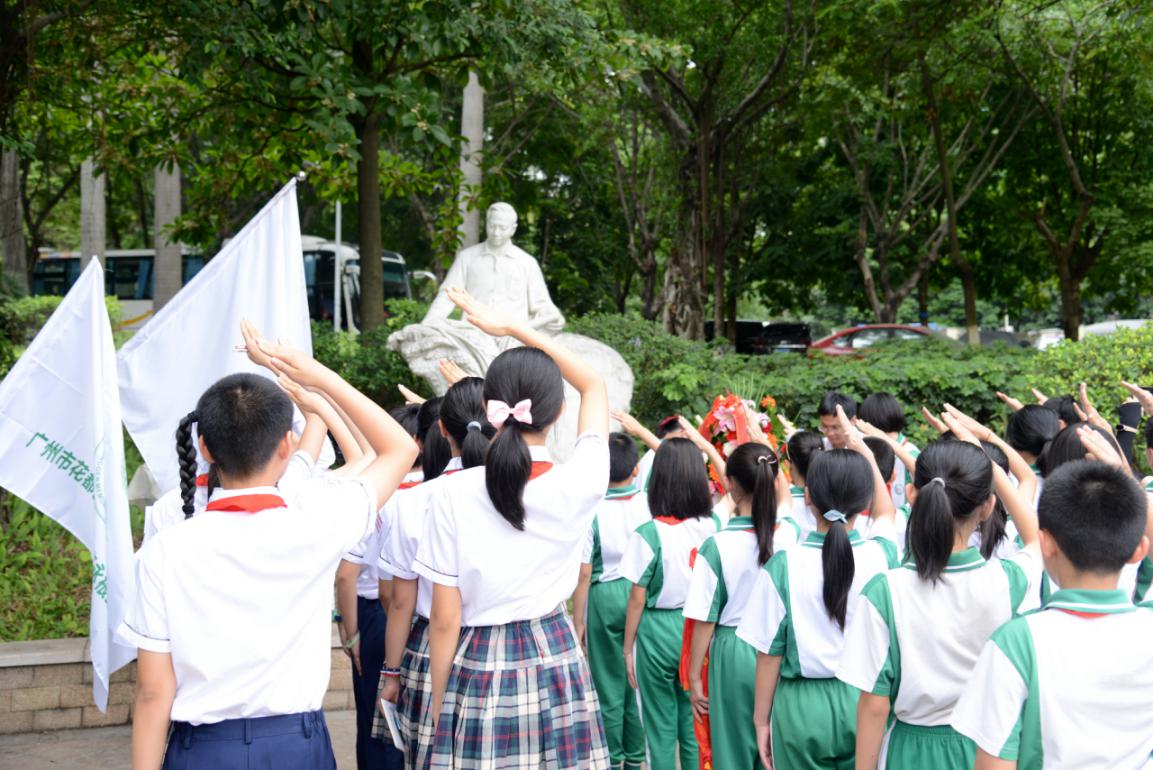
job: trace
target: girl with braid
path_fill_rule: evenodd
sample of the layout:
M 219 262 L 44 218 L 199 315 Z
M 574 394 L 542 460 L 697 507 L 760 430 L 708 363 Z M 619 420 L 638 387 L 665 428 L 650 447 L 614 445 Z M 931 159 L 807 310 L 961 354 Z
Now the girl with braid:
M 333 574 L 341 555 L 372 531 L 381 502 L 392 494 L 416 458 L 417 448 L 410 436 L 376 404 L 305 353 L 281 344 L 266 343 L 250 326 L 242 328 L 250 357 L 269 357 L 268 364 L 284 378 L 331 398 L 363 433 L 375 456 L 355 477 L 324 476 L 301 481 L 291 496 L 276 488 L 293 456 L 292 400 L 269 379 L 251 374 L 230 375 L 204 392 L 181 434 L 183 456 L 191 457 L 191 423 L 195 422 L 201 455 L 217 467 L 220 483 L 203 512 L 156 535 L 137 555 L 137 595 L 117 633 L 122 642 L 139 647 L 133 734 L 133 766 L 139 770 L 181 767 L 311 769 L 336 767 L 321 707 L 329 679 Z M 195 466 L 185 462 L 182 481 L 191 492 Z

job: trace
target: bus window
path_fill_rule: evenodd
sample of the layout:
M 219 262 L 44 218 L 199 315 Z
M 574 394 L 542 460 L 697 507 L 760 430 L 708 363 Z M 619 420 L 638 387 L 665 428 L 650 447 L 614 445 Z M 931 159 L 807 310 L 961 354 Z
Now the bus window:
M 405 298 L 409 297 L 405 268 L 403 264 L 383 259 L 382 264 L 384 287 L 384 299 Z
M 64 296 L 79 277 L 79 260 L 74 258 L 49 258 L 38 260 L 33 273 L 30 291 L 34 295 Z
M 152 272 L 152 257 L 121 256 L 121 257 L 106 257 L 105 286 L 105 293 L 121 300 L 153 299 Z
M 205 266 L 206 262 L 204 257 L 200 255 L 184 255 L 182 258 L 182 285 L 187 284 Z

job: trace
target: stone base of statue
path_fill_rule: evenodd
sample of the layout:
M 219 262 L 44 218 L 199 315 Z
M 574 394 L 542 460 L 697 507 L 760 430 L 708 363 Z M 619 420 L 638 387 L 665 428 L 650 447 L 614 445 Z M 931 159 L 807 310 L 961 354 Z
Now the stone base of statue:
M 490 362 L 503 351 L 521 344 L 512 338 L 493 338 L 464 321 L 447 319 L 436 324 L 413 324 L 389 335 L 388 348 L 401 353 L 414 374 L 426 380 L 437 395 L 443 395 L 448 386 L 438 369 L 440 359 L 452 360 L 469 375 L 483 377 Z M 581 357 L 603 377 L 607 387 L 610 409 L 628 411 L 635 379 L 630 367 L 614 349 L 596 340 L 580 335 L 562 332 L 554 336 L 557 342 Z M 551 432 L 549 443 L 550 450 L 560 462 L 569 458 L 575 441 L 579 399 L 577 391 L 565 383 L 565 410 Z

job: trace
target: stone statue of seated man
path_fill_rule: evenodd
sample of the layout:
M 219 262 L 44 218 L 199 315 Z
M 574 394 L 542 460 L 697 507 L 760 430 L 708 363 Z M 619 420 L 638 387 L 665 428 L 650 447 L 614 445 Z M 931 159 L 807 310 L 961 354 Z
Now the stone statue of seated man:
M 512 243 L 517 226 L 517 213 L 506 203 L 495 203 L 486 211 L 486 241 L 459 251 L 423 321 L 391 334 L 388 347 L 402 353 L 413 372 L 427 380 L 438 394 L 443 394 L 447 386 L 437 367 L 442 357 L 455 361 L 468 375 L 483 376 L 490 362 L 503 351 L 519 343 L 510 338 L 493 339 L 463 320 L 450 317 L 456 309 L 443 290 L 452 286 L 464 288 L 479 301 L 525 320 L 538 330 L 553 335 L 596 367 L 605 379 L 612 409 L 627 409 L 631 397 L 633 378 L 631 370 L 617 352 L 596 340 L 562 332 L 565 318 L 551 300 L 540 267 L 535 258 Z M 554 430 L 554 452 L 563 456 L 575 440 L 575 426 L 567 426 L 578 412 L 569 408 Z M 566 384 L 566 399 L 577 395 Z

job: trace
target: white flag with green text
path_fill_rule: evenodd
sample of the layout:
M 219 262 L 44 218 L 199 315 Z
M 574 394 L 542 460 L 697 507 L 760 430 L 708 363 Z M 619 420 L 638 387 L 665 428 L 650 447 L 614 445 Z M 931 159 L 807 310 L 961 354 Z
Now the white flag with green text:
M 133 545 L 130 524 L 116 355 L 104 295 L 104 273 L 98 260 L 94 258 L 0 385 L 0 485 L 63 525 L 90 549 L 93 569 L 90 626 L 90 653 L 94 671 L 93 696 L 101 710 L 106 709 L 110 674 L 135 658 L 136 649 L 116 644 L 113 635 L 134 595 Z

